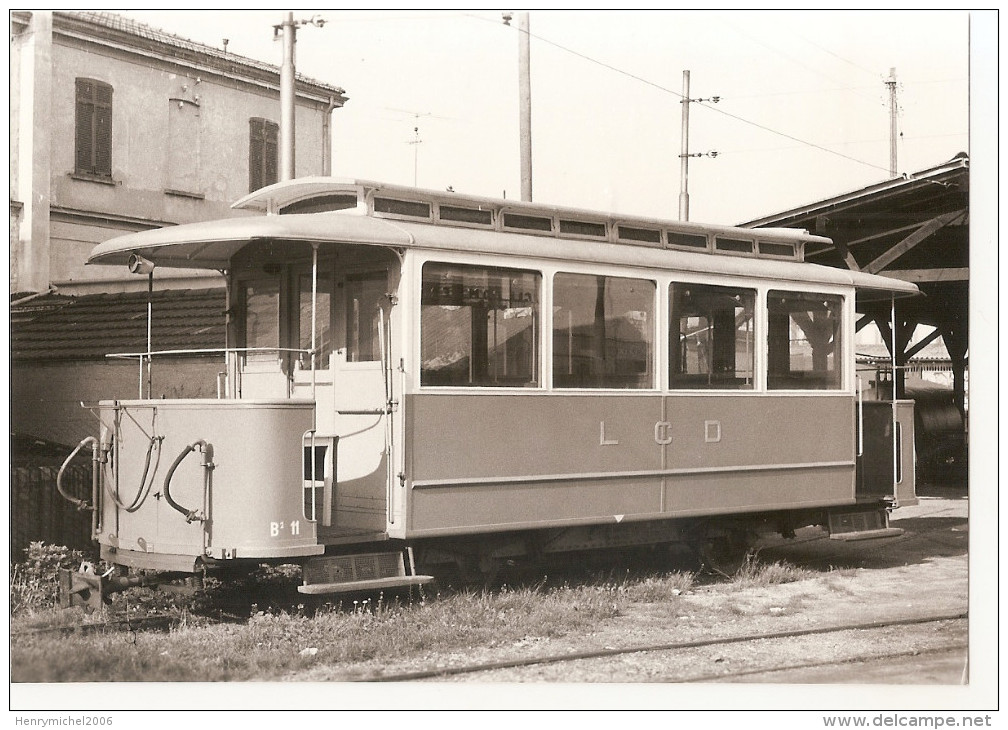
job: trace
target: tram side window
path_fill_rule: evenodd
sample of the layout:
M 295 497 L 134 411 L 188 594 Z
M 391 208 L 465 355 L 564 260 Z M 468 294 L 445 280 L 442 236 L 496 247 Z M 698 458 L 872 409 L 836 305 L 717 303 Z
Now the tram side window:
M 315 322 L 316 344 L 318 348 L 315 361 L 316 369 L 327 369 L 332 351 L 331 311 L 332 298 L 334 290 L 334 278 L 332 272 L 319 270 L 316 285 L 317 297 L 315 309 Z M 298 349 L 310 351 L 312 344 L 312 277 L 310 273 L 298 275 L 299 305 L 299 317 L 298 328 L 299 340 Z M 312 361 L 310 352 L 301 352 L 299 356 L 300 369 L 311 370 Z
M 672 388 L 709 389 L 752 389 L 754 385 L 754 322 L 755 290 L 723 286 L 683 283 L 674 283 L 670 290 L 670 384 Z
M 843 298 L 839 296 L 799 292 L 770 291 L 767 298 L 768 316 L 768 388 L 773 389 L 838 389 L 842 387 L 841 344 Z
M 538 385 L 539 355 L 538 350 L 540 273 L 522 270 L 437 263 L 430 262 L 423 266 L 421 297 L 421 384 L 435 386 L 471 386 L 526 387 Z
M 637 389 L 654 387 L 653 355 L 655 283 L 651 281 L 610 276 L 558 273 L 553 280 L 553 386 L 558 387 Z

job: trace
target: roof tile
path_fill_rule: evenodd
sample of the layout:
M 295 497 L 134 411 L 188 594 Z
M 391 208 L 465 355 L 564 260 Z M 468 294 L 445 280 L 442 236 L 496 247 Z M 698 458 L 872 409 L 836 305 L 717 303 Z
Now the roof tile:
M 20 306 L 15 300 L 11 305 L 11 357 L 13 361 L 57 361 L 102 359 L 109 353 L 147 350 L 147 292 L 87 295 L 77 297 L 49 294 L 34 298 Z M 223 347 L 225 298 L 224 289 L 206 289 L 154 291 L 152 299 L 152 345 L 154 350 L 173 349 L 206 349 Z

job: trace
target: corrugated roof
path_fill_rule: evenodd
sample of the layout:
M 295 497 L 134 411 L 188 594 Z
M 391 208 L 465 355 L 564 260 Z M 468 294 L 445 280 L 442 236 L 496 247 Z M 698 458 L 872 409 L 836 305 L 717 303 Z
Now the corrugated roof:
M 109 353 L 146 351 L 147 346 L 147 292 L 71 296 L 48 294 L 33 298 L 23 304 L 11 303 L 11 358 L 15 361 L 56 361 L 102 359 Z M 152 298 L 152 341 L 154 350 L 220 348 L 224 345 L 225 307 L 224 289 L 210 289 L 155 291 Z
M 279 70 L 278 66 L 193 41 L 115 13 L 88 11 L 58 11 L 53 13 L 54 18 L 63 18 L 102 27 L 138 39 L 162 45 L 211 62 L 226 63 L 228 69 L 238 66 L 262 74 L 276 75 L 279 80 Z M 300 73 L 295 75 L 299 83 L 314 87 L 314 91 L 341 97 L 346 92 L 343 88 L 307 77 Z

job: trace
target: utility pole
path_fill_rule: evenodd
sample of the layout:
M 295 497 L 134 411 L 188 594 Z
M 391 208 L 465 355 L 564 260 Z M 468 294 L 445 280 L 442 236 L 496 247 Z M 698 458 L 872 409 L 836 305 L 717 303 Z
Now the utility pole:
M 679 204 L 679 221 L 689 221 L 688 168 L 688 158 L 707 156 L 715 159 L 718 154 L 717 150 L 704 153 L 689 153 L 689 106 L 691 102 L 701 102 L 708 101 L 716 103 L 720 100 L 720 96 L 713 96 L 707 99 L 691 99 L 689 94 L 690 80 L 690 70 L 683 70 L 682 111 L 681 151 L 680 155 L 681 165 L 681 172 Z
M 681 150 L 680 158 L 681 162 L 679 208 L 679 221 L 689 221 L 688 171 L 689 146 L 688 141 L 689 114 L 690 70 L 683 70 L 683 88 L 681 104 L 682 105 Z
M 895 68 L 891 66 L 889 78 L 885 82 L 889 92 L 890 132 L 890 178 L 895 178 L 898 176 L 897 167 L 897 110 L 896 77 Z
M 532 201 L 531 119 L 530 64 L 529 14 L 525 12 L 518 15 L 519 42 L 519 62 L 520 130 L 521 189 L 522 201 Z
M 274 26 L 274 40 L 282 39 L 283 47 L 283 57 L 280 73 L 280 103 L 281 107 L 279 131 L 279 160 L 278 173 L 280 182 L 293 179 L 295 175 L 294 153 L 295 149 L 295 56 L 297 26 L 311 24 L 321 28 L 326 22 L 317 16 L 313 16 L 309 19 L 295 21 L 292 12 L 287 12 L 285 22 Z
M 414 187 L 417 187 L 418 181 L 418 154 L 419 146 L 422 141 L 419 134 L 419 128 L 418 125 L 414 127 L 414 139 L 407 143 L 414 146 Z

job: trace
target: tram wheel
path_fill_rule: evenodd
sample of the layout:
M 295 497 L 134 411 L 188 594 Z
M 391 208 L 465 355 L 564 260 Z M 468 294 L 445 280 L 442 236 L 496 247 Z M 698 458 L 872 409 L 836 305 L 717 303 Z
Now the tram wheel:
M 745 531 L 738 529 L 708 533 L 700 542 L 698 551 L 703 569 L 728 578 L 734 577 L 745 564 L 748 557 L 751 544 Z

